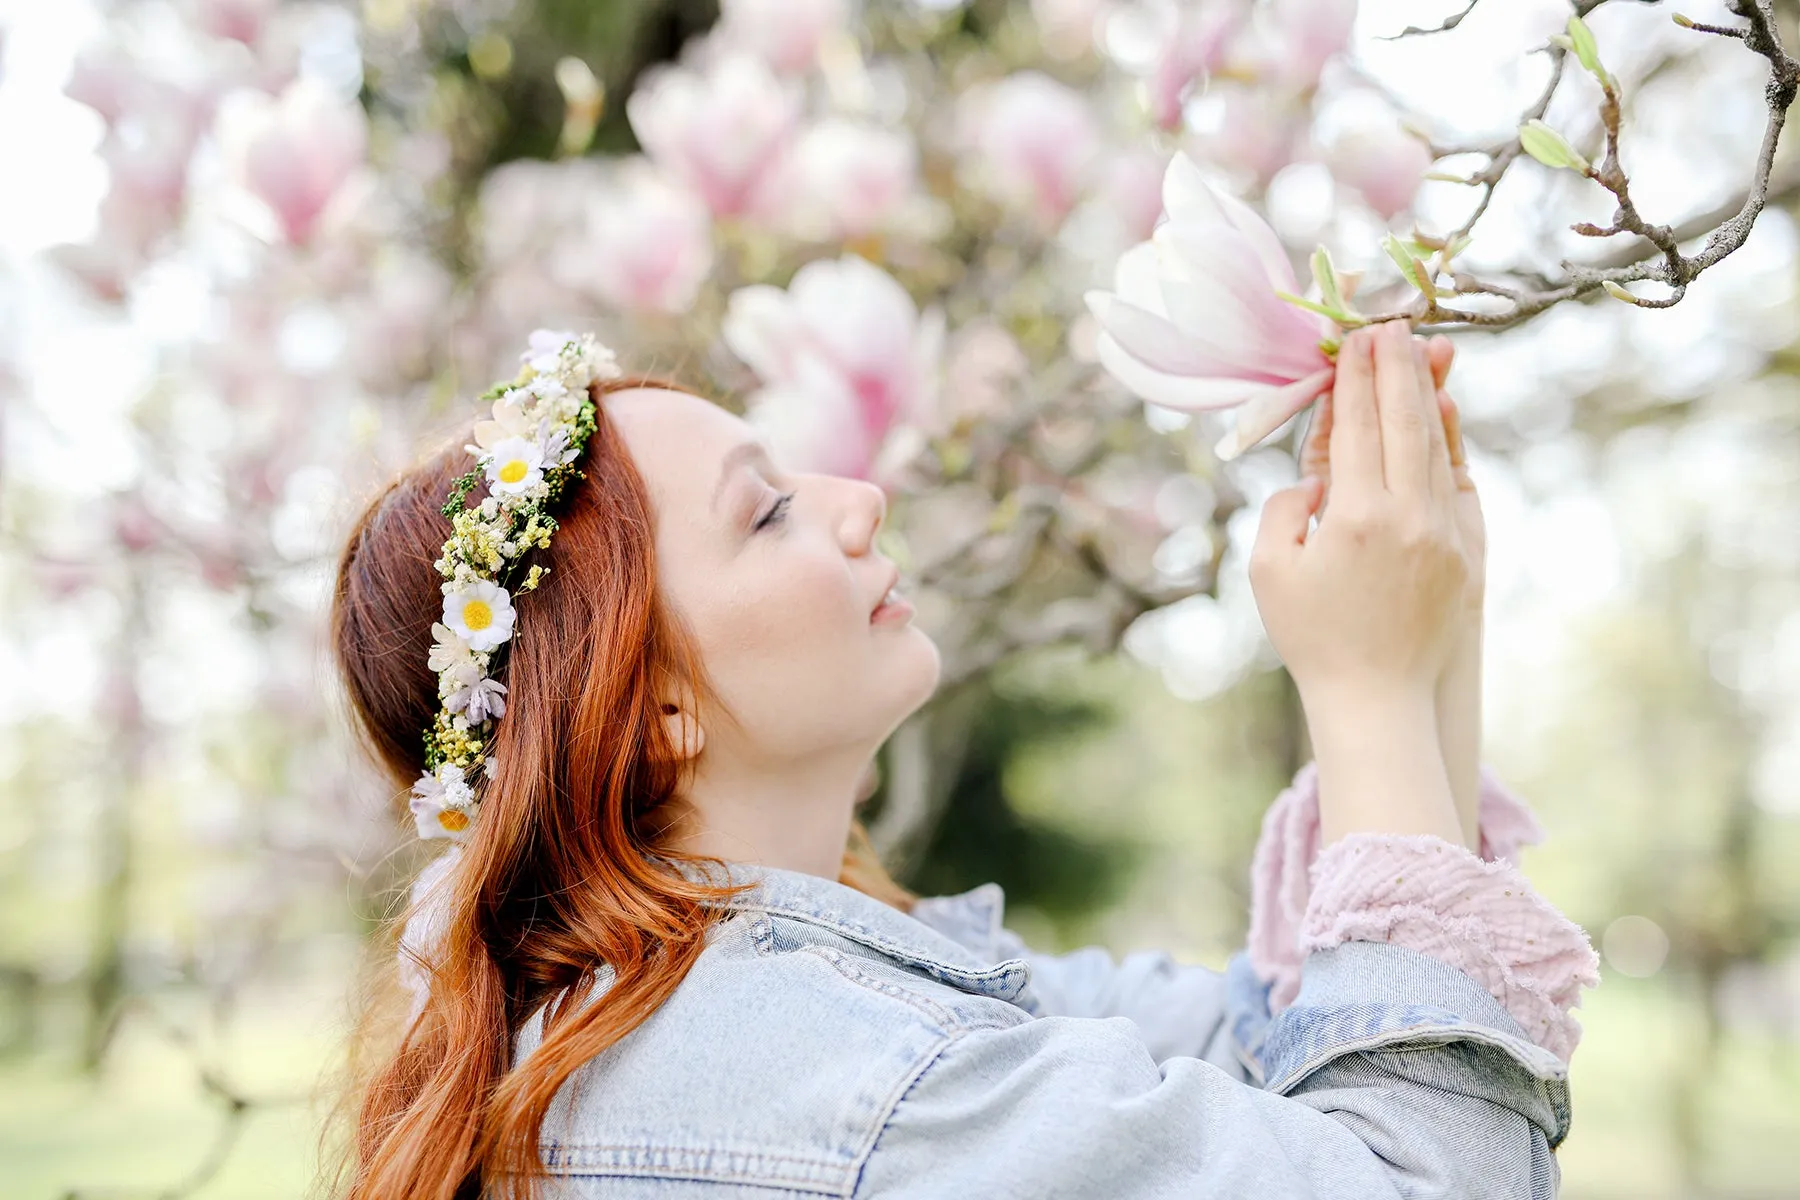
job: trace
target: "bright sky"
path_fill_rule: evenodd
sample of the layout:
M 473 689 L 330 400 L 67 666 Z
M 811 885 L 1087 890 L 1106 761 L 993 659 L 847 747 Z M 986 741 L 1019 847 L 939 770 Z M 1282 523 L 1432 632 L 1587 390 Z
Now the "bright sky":
M 1542 696 L 1575 622 L 1625 587 L 1627 551 L 1654 547 L 1660 532 L 1691 522 L 1754 461 L 1755 447 L 1728 433 L 1688 439 L 1674 485 L 1635 489 L 1623 509 L 1588 478 L 1592 450 L 1559 435 L 1582 388 L 1633 363 L 1644 386 L 1679 395 L 1747 373 L 1790 333 L 1796 235 L 1781 213 L 1768 213 L 1747 248 L 1700 283 L 1681 306 L 1664 313 L 1625 311 L 1622 306 L 1566 308 L 1510 337 L 1461 340 L 1454 389 L 1472 418 L 1510 414 L 1542 441 L 1513 468 L 1486 461 L 1476 463 L 1491 530 L 1490 732 L 1508 741 L 1530 740 L 1532 722 L 1556 708 Z M 94 113 L 60 95 L 76 50 L 102 28 L 88 0 L 0 0 L 0 27 L 7 30 L 0 80 L 0 162 L 13 164 L 12 182 L 0 190 L 0 310 L 19 314 L 0 326 L 34 396 L 28 412 L 11 417 L 7 470 L 61 480 L 67 492 L 96 494 L 129 479 L 133 459 L 119 416 L 150 374 L 155 341 L 180 329 L 184 282 L 175 274 L 124 322 L 82 305 L 42 251 L 89 232 L 107 176 L 95 153 L 102 127 Z M 1542 62 L 1524 53 L 1561 25 L 1566 0 L 1488 0 L 1452 35 L 1391 43 L 1376 38 L 1411 23 L 1433 24 L 1461 3 L 1363 0 L 1358 60 L 1385 88 L 1433 116 L 1439 139 L 1486 138 L 1505 132 L 1542 85 Z M 1710 39 L 1722 73 L 1706 104 L 1669 104 L 1653 114 L 1658 139 L 1634 142 L 1630 165 L 1645 212 L 1666 220 L 1717 201 L 1744 182 L 1761 124 L 1760 67 L 1742 48 Z M 1245 661 L 1258 632 L 1241 576 L 1223 584 L 1223 601 L 1188 604 L 1154 638 L 1178 692 L 1202 694 Z M 1542 209 L 1605 220 L 1607 205 L 1573 213 L 1583 182 L 1526 171 L 1486 226 L 1488 245 L 1514 246 Z M 1602 10 L 1593 23 L 1608 62 L 1630 82 L 1630 61 L 1653 46 L 1693 43 L 1660 12 L 1621 3 Z M 69 639 L 50 635 L 30 647 L 0 642 L 0 666 L 36 676 L 59 663 L 53 706 L 75 715 L 87 706 L 95 672 L 72 674 Z M 1271 204 L 1303 225 L 1331 208 L 1316 173 L 1301 169 L 1275 183 Z M 1428 184 L 1419 208 L 1428 226 L 1458 220 L 1468 193 L 1450 184 Z M 1286 479 L 1252 457 L 1243 470 L 1254 501 Z M 1341 262 L 1373 261 L 1378 230 L 1333 246 Z M 1590 97 L 1578 94 L 1551 119 L 1579 137 Z M 1720 0 L 1685 5 L 1695 19 L 1727 19 Z M 105 387 L 70 366 L 106 362 Z M 1356 118 L 1355 105 L 1326 114 L 1325 123 Z M 1253 520 L 1234 526 L 1233 540 L 1249 538 Z M 1800 808 L 1793 789 L 1773 804 Z

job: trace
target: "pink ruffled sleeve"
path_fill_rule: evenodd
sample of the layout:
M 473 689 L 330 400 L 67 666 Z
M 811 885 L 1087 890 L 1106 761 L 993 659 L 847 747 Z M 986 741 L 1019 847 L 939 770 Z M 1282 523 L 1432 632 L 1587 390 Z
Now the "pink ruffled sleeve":
M 1356 940 L 1398 943 L 1456 967 L 1484 985 L 1535 1041 L 1568 1062 L 1582 1032 L 1569 1010 L 1579 1006 L 1581 989 L 1598 984 L 1598 960 L 1585 933 L 1533 889 L 1516 865 L 1519 848 L 1542 841 L 1543 831 L 1527 806 L 1483 766 L 1479 809 L 1480 855 L 1431 835 L 1352 834 L 1321 853 L 1316 764 L 1305 765 L 1266 813 L 1253 862 L 1248 956 L 1257 977 L 1271 985 L 1268 999 L 1271 1015 L 1289 1006 L 1298 992 L 1302 963 L 1309 952 Z

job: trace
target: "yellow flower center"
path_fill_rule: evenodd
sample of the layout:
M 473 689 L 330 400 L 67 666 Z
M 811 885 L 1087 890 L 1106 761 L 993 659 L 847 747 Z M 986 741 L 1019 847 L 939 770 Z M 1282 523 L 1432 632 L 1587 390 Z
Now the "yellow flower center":
M 461 832 L 469 826 L 469 819 L 466 814 L 454 809 L 444 809 L 438 816 L 438 820 L 442 828 L 449 832 Z
M 499 472 L 499 477 L 502 482 L 509 484 L 516 483 L 524 479 L 529 470 L 527 463 L 519 458 L 509 461 L 503 465 Z
M 463 610 L 463 622 L 472 631 L 482 630 L 490 626 L 494 620 L 492 610 L 487 603 L 474 598 L 466 603 Z

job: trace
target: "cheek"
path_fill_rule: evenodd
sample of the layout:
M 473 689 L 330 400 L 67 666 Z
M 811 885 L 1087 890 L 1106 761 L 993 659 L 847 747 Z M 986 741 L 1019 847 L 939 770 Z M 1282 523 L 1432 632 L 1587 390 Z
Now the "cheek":
M 833 547 L 813 548 L 799 545 L 741 561 L 725 577 L 699 583 L 703 618 L 697 622 L 709 669 L 724 692 L 747 697 L 779 685 L 820 681 L 852 669 L 862 660 L 858 647 L 868 636 L 867 615 L 842 554 Z

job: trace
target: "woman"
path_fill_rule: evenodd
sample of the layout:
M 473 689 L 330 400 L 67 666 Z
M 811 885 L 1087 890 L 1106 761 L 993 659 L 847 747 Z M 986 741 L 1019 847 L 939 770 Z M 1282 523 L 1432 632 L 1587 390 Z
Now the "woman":
M 1329 418 L 1315 423 L 1306 480 L 1268 500 L 1250 569 L 1257 605 L 1304 701 L 1317 760 L 1271 810 L 1258 851 L 1251 945 L 1220 974 L 1158 955 L 1036 954 L 1002 927 L 999 888 L 916 900 L 883 873 L 852 815 L 859 781 L 883 740 L 934 691 L 939 660 L 873 545 L 885 502 L 873 484 L 783 471 L 739 419 L 692 394 L 618 377 L 602 347 L 561 335 L 534 342 L 528 376 L 499 396 L 472 445 L 443 453 L 397 480 L 359 519 L 342 559 L 332 622 L 339 664 L 361 729 L 396 780 L 413 779 L 419 831 L 458 843 L 422 877 L 401 957 L 416 998 L 359 1092 L 346 1195 L 362 1198 L 550 1194 L 589 1197 L 1550 1197 L 1560 1177 L 1552 1151 L 1569 1128 L 1566 1059 L 1579 1032 L 1568 1012 L 1595 973 L 1586 937 L 1532 891 L 1505 857 L 1533 832 L 1529 815 L 1488 780 L 1476 811 L 1469 744 L 1438 711 L 1479 612 L 1480 526 L 1437 379 L 1449 363 L 1396 323 L 1345 338 Z M 530 581 L 504 590 L 489 576 L 520 563 L 535 546 Z

